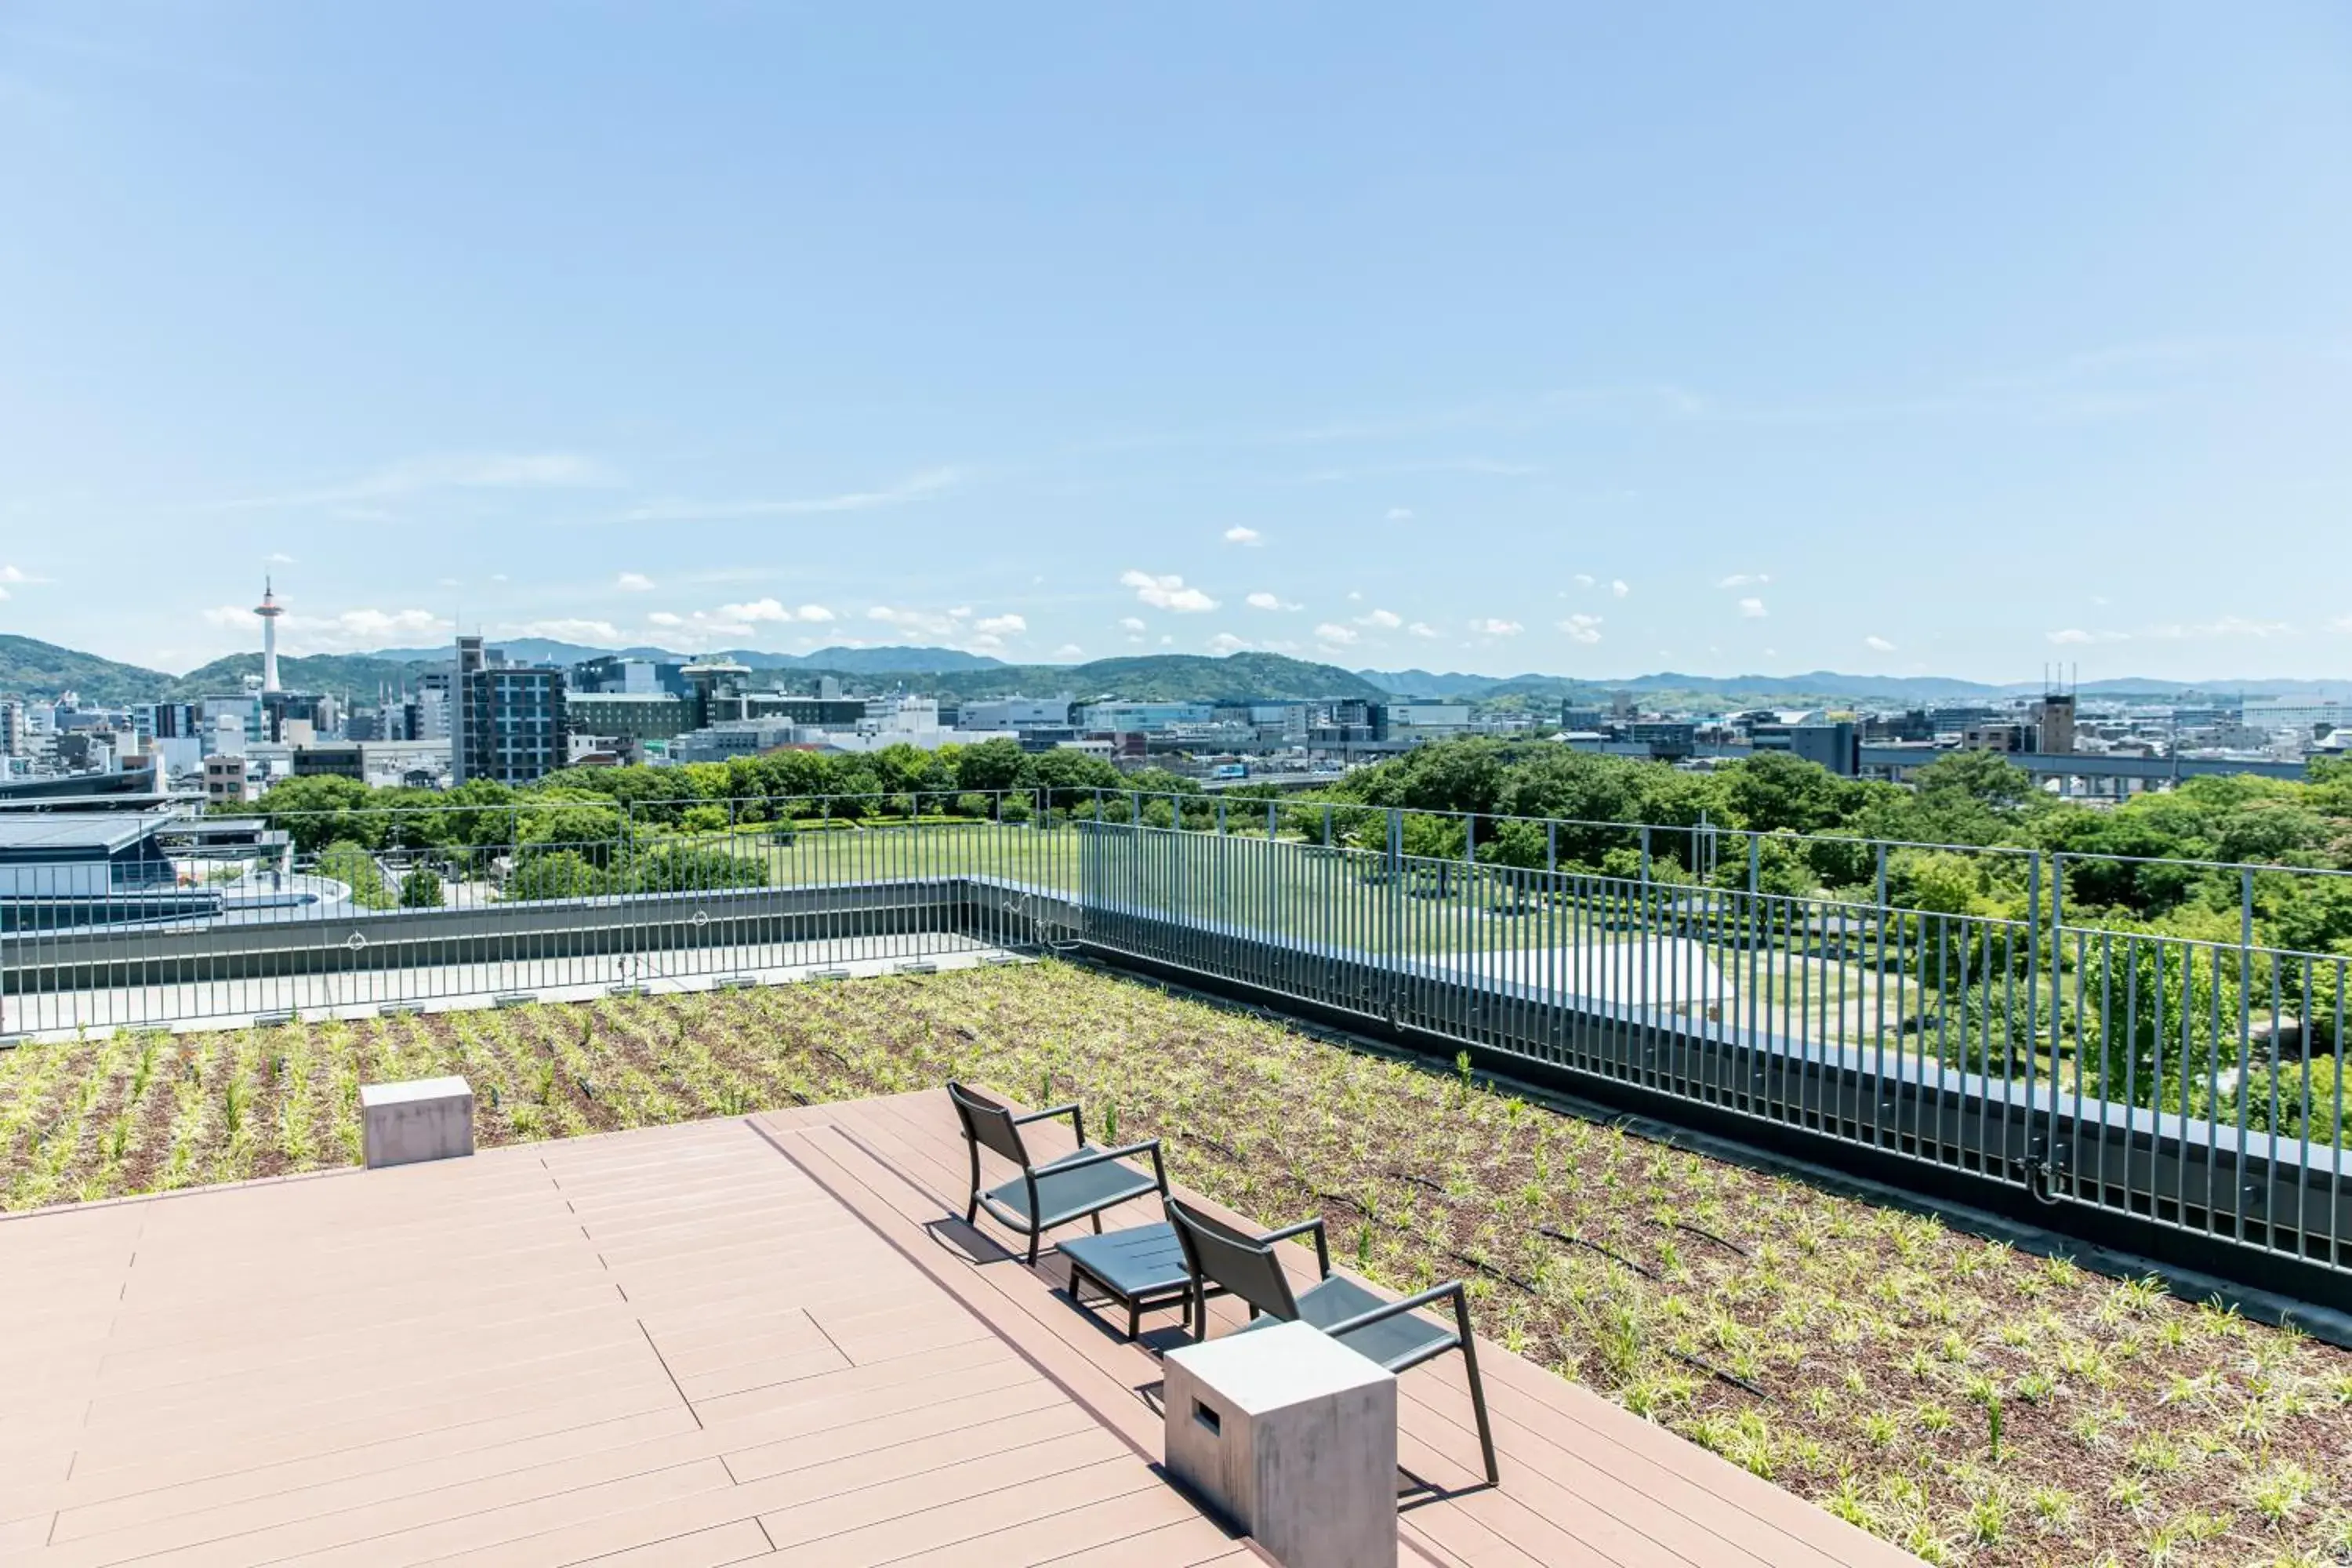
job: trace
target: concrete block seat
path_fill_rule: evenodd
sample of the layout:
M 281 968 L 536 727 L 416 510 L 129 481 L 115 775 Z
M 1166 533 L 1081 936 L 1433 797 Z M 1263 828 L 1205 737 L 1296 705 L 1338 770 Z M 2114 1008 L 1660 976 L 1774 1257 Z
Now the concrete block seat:
M 1159 1139 L 1108 1149 L 1096 1148 L 1086 1141 L 1081 1106 L 1074 1102 L 1017 1116 L 1004 1107 L 955 1082 L 947 1088 L 961 1121 L 970 1154 L 971 1189 L 965 1221 L 973 1225 L 983 1208 L 1003 1226 L 1028 1238 L 1026 1262 L 1034 1266 L 1044 1232 L 1087 1217 L 1100 1234 L 1102 1211 L 1156 1191 L 1165 1202 L 1170 1193 Z M 1075 1152 L 1040 1164 L 1027 1152 L 1020 1128 L 1045 1119 L 1068 1117 L 1079 1147 Z M 982 1189 L 982 1147 L 1019 1166 L 1020 1175 L 992 1187 Z M 1123 1162 L 1146 1153 L 1153 1168 L 1149 1174 Z

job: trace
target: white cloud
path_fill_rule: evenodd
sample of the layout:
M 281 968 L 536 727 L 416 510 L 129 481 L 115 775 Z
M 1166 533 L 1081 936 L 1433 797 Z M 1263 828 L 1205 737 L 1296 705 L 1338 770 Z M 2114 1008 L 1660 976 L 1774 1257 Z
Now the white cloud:
M 1488 617 L 1485 618 L 1475 618 L 1469 623 L 1470 628 L 1474 633 L 1489 637 L 1509 637 L 1520 634 L 1525 628 L 1520 623 L 1501 618 Z
M 2074 646 L 2126 641 L 2129 639 L 2128 634 L 2111 631 L 2093 631 L 2081 628 L 2065 628 L 2046 633 L 2047 640 L 2053 644 L 2063 646 Z
M 1423 638 L 1434 638 L 1440 636 L 1436 629 L 1426 623 L 1417 621 L 1409 625 L 1406 629 L 1413 637 Z
M 1003 615 L 982 618 L 976 623 L 975 630 L 984 636 L 1000 637 L 1024 633 L 1028 629 L 1025 618 L 1018 614 L 1008 613 Z
M 2171 625 L 2151 628 L 2145 634 L 2151 637 L 2165 639 L 2189 639 L 2247 637 L 2261 640 L 2294 635 L 2292 624 L 2283 621 L 2250 619 L 2234 616 L 2224 616 L 2213 621 L 2189 625 Z
M 681 499 L 659 500 L 619 514 L 614 521 L 627 522 L 651 522 L 856 512 L 907 503 L 956 487 L 966 476 L 954 467 L 925 470 L 878 489 L 818 497 L 705 503 Z
M 296 559 L 289 554 L 280 552 L 269 553 L 265 559 L 267 563 L 274 564 L 293 564 Z
M 1590 588 L 1595 585 L 1596 580 L 1591 574 L 1579 573 L 1574 574 L 1572 581 L 1580 587 Z
M 1765 618 L 1769 613 L 1762 598 L 1750 596 L 1741 598 L 1738 603 L 1738 613 L 1744 618 Z
M 1146 623 L 1137 616 L 1127 616 L 1121 618 L 1118 624 L 1120 629 L 1132 634 L 1140 634 L 1146 630 Z
M 1245 639 L 1230 632 L 1221 632 L 1207 639 L 1206 645 L 1213 654 L 1221 657 L 1244 650 L 1253 646 Z
M 542 638 L 558 641 L 614 647 L 627 640 L 612 623 L 593 619 L 558 618 L 525 623 L 513 628 L 507 634 L 515 637 Z
M 682 614 L 667 611 L 648 612 L 646 623 L 677 636 L 677 640 L 690 647 L 708 647 L 717 642 L 750 638 L 762 628 L 798 623 L 829 622 L 837 618 L 831 610 L 820 605 L 805 605 L 793 608 L 772 596 Z
M 1415 515 L 1411 509 L 1403 507 L 1392 507 L 1388 510 L 1385 515 L 1386 521 L 1412 521 Z
M 899 631 L 935 637 L 945 637 L 956 635 L 963 629 L 961 619 L 952 614 L 877 605 L 870 607 L 866 613 L 868 619 L 886 623 Z
M 1196 587 L 1186 587 L 1181 574 L 1156 575 L 1137 570 L 1130 570 L 1121 574 L 1120 584 L 1136 590 L 1138 598 L 1148 606 L 1177 613 L 1203 613 L 1218 608 L 1218 602 Z
M 1325 623 L 1316 626 L 1314 636 L 1322 643 L 1338 647 L 1346 647 L 1356 643 L 1359 639 L 1359 635 L 1353 628 L 1335 623 Z
M 454 623 L 424 609 L 392 610 L 359 608 L 322 616 L 287 613 L 278 619 L 278 629 L 282 650 L 290 656 L 371 651 L 382 647 L 418 642 L 436 642 L 454 633 Z M 259 647 L 260 620 L 245 606 L 221 606 L 203 612 L 207 623 L 250 637 L 249 647 Z
M 1632 591 L 1629 584 L 1622 579 L 1613 579 L 1610 585 L 1612 595 L 1620 599 L 1627 598 Z
M 1376 608 L 1357 618 L 1357 624 L 1384 630 L 1397 629 L 1403 625 L 1403 618 L 1394 612 L 1384 608 Z
M 34 583 L 42 580 L 32 576 L 13 564 L 0 564 L 0 584 L 19 584 Z
M 1279 611 L 1295 612 L 1304 608 L 1301 603 L 1285 601 L 1276 594 L 1262 591 L 1249 594 L 1244 601 L 1249 607 L 1264 611 Z
M 444 489 L 496 489 L 593 488 L 617 482 L 612 471 L 596 459 L 572 453 L 547 453 L 428 457 L 399 462 L 345 482 L 313 489 L 233 500 L 200 509 L 215 512 L 333 505 L 380 500 Z
M 1603 617 L 1586 614 L 1574 614 L 1559 623 L 1559 627 L 1574 642 L 1586 645 L 1597 644 L 1603 639 L 1600 629 Z
M 649 592 L 655 590 L 656 584 L 650 577 L 643 574 L 635 572 L 622 572 L 616 578 L 614 585 L 616 589 L 626 592 Z
M 1053 657 L 1056 658 L 1074 658 L 1082 657 L 1085 650 L 1080 646 L 1074 643 L 1066 643 L 1055 650 Z
M 1226 530 L 1222 537 L 1229 543 L 1253 547 L 1260 546 L 1263 542 L 1263 536 L 1258 531 L 1244 526 L 1236 525 Z
M 1896 645 L 1883 637 L 1874 635 L 1865 636 L 1864 640 L 1865 647 L 1876 652 L 1886 653 L 1896 651 Z
M 1726 589 L 1768 584 L 1772 581 L 1769 574 L 1757 574 L 1737 573 L 1718 580 L 1716 586 Z

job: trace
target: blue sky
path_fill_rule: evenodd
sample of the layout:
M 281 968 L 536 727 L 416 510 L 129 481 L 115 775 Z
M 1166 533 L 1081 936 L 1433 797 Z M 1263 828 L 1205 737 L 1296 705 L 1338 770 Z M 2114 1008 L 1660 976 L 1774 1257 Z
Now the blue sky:
M 454 627 L 697 647 L 933 641 L 1035 659 L 1257 647 L 1350 665 L 1587 674 L 1840 668 L 2032 679 L 2053 658 L 2099 676 L 2345 675 L 2352 646 L 2352 13 L 2338 5 L 96 5 L 13 0 L 0 29 L 0 628 L 178 669 L 253 642 L 260 576 L 276 573 L 296 652 L 441 641 Z

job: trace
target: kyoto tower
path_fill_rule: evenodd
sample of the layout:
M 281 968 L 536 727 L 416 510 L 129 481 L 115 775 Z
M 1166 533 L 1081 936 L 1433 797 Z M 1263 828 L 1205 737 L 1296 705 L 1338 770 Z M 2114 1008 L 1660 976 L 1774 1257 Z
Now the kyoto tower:
M 275 599 L 270 579 L 265 576 L 265 595 L 253 613 L 264 620 L 262 689 L 263 693 L 276 693 L 281 690 L 278 663 L 276 621 L 284 612 Z

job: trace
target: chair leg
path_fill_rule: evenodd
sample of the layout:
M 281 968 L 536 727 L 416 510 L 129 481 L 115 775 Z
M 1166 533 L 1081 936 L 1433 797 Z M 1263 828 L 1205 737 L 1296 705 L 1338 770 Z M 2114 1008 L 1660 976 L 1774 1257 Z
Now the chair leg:
M 1464 1298 L 1456 1296 L 1456 1312 L 1462 1348 L 1478 1435 L 1489 1485 L 1499 1487 L 1499 1474 L 1483 1384 L 1475 1357 L 1475 1343 Z
M 1128 1340 L 1131 1342 L 1137 1339 L 1139 1333 L 1139 1304 L 1130 1300 L 1129 1306 L 1129 1326 L 1127 1335 Z
M 1042 1231 L 1033 1230 L 1030 1234 L 1029 1243 L 1026 1258 L 1027 1266 L 1034 1268 L 1038 1260 Z
M 1091 1216 L 1094 1233 L 1099 1235 L 1103 1233 L 1103 1225 L 1100 1213 L 1098 1211 Z

